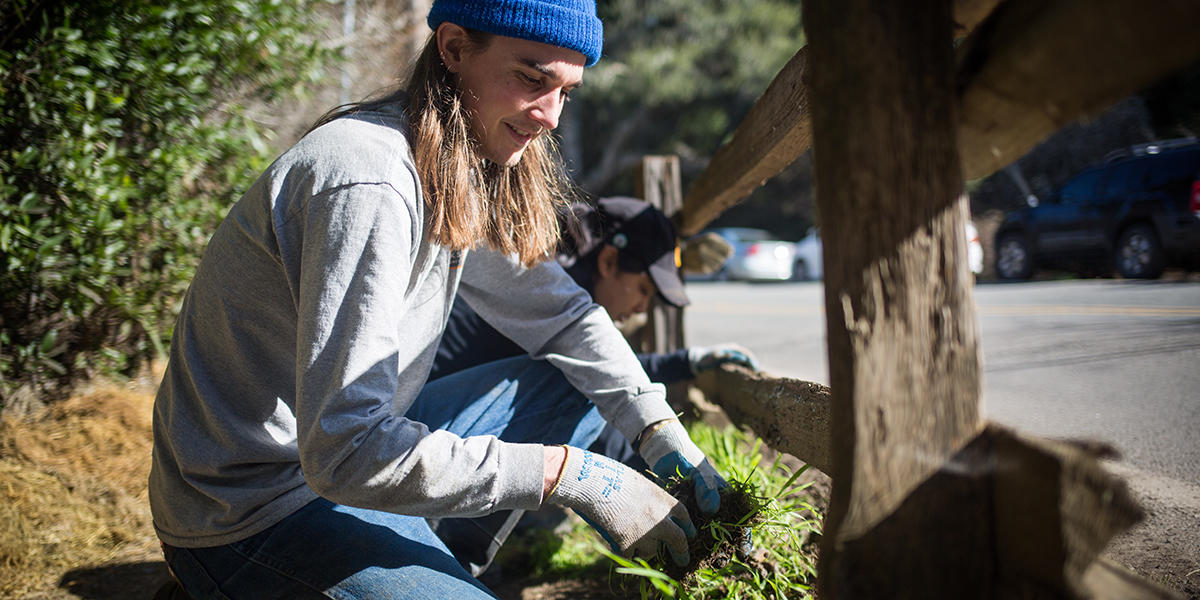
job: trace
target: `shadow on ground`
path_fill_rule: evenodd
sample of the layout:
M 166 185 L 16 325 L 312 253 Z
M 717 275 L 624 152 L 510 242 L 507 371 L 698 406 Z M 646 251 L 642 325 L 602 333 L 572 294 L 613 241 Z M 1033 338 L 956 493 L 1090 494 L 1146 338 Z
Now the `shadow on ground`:
M 169 575 L 164 561 L 152 561 L 115 564 L 71 570 L 64 575 L 58 584 L 60 588 L 80 598 L 91 600 L 122 600 L 142 598 L 148 599 L 153 597 L 157 589 L 169 580 Z

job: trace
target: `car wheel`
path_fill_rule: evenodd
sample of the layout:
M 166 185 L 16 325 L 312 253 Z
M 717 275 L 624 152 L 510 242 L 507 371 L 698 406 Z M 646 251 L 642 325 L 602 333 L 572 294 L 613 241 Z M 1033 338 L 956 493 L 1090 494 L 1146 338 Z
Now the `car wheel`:
M 1019 233 L 1009 233 L 1002 236 L 996 244 L 996 273 L 999 278 L 1009 280 L 1020 280 L 1027 279 L 1032 275 L 1033 267 L 1032 255 L 1024 236 Z
M 794 263 L 791 280 L 796 281 L 808 281 L 810 278 L 807 265 L 802 259 Z
M 1136 224 L 1124 230 L 1118 238 L 1114 256 L 1116 269 L 1121 276 L 1126 278 L 1151 279 L 1159 277 L 1164 269 L 1163 252 L 1157 236 L 1153 229 L 1145 224 Z

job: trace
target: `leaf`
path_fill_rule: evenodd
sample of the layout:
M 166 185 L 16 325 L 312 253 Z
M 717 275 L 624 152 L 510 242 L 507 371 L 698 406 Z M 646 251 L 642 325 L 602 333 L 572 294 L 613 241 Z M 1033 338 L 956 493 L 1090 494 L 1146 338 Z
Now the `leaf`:
M 19 340 L 0 355 L 0 399 L 15 387 L 82 361 L 97 365 L 162 354 L 181 298 L 210 234 L 232 203 L 268 163 L 277 149 L 237 111 L 220 112 L 218 106 L 261 106 L 268 94 L 290 89 L 302 78 L 328 72 L 320 63 L 338 59 L 334 53 L 311 51 L 321 43 L 312 1 L 268 3 L 262 1 L 196 0 L 190 3 L 108 3 L 102 10 L 80 9 L 73 4 L 17 2 L 28 10 L 30 22 L 45 25 L 7 29 L 0 61 L 5 73 L 18 74 L 0 95 L 0 128 L 11 135 L 0 155 L 0 245 L 6 282 L 19 288 L 23 317 L 0 322 L 0 339 Z M 120 337 L 119 346 L 84 356 L 69 346 L 55 364 L 36 363 L 43 333 L 13 335 L 35 322 L 54 322 L 57 331 L 88 330 L 90 318 L 112 318 L 83 309 L 104 303 L 125 309 L 129 333 Z M 278 50 L 267 60 L 259 60 L 255 52 L 269 39 Z M 27 358 L 16 358 L 20 348 L 29 348 Z M 61 338 L 49 350 L 62 348 Z
M 99 294 L 86 285 L 81 285 L 76 289 L 79 293 L 96 304 L 102 304 L 103 301 Z
M 675 580 L 660 571 L 646 567 L 617 567 L 616 572 L 623 574 L 633 575 L 652 579 L 656 579 L 676 584 Z
M 60 363 L 48 357 L 43 357 L 37 362 L 60 375 L 64 375 L 67 373 L 67 369 Z
M 807 465 L 805 467 L 797 470 L 780 486 L 779 491 L 775 495 L 775 497 L 784 497 L 785 492 L 806 469 Z
M 58 334 L 57 330 L 51 329 L 43 335 L 39 348 L 40 352 L 44 355 L 48 355 L 54 347 L 57 340 Z

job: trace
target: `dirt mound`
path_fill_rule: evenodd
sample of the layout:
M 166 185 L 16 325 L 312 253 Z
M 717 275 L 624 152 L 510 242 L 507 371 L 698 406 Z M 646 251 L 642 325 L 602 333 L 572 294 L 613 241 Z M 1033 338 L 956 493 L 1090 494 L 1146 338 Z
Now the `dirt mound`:
M 72 598 L 86 589 L 85 598 L 129 597 L 128 579 L 123 594 L 109 596 L 101 592 L 103 580 L 118 571 L 127 573 L 131 562 L 146 572 L 146 587 L 166 576 L 152 528 L 146 489 L 150 465 L 152 392 L 143 386 L 98 388 L 51 406 L 28 419 L 0 419 L 0 597 Z

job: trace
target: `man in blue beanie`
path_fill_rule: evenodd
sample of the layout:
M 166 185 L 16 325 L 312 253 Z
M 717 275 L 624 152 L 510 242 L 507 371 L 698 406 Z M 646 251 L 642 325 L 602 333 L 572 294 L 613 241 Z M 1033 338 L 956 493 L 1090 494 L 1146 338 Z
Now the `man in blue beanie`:
M 701 511 L 716 511 L 723 482 L 674 416 L 661 385 L 652 383 L 605 312 L 549 256 L 560 237 L 556 216 L 570 196 L 548 142 L 567 96 L 601 55 L 602 32 L 592 0 L 435 0 L 428 20 L 434 31 L 404 89 L 329 113 L 263 173 L 215 231 L 181 306 L 167 366 L 154 406 L 154 446 L 149 492 L 155 528 L 180 589 L 163 593 L 196 598 L 266 599 L 273 598 L 489 598 L 494 596 L 456 561 L 425 518 L 473 517 L 552 504 L 579 512 L 621 554 L 663 553 L 680 565 L 689 562 L 687 539 L 697 533 L 683 504 L 634 469 L 586 450 L 608 422 L 658 474 L 691 476 Z M 457 296 L 527 353 L 428 382 L 428 374 L 452 303 Z

